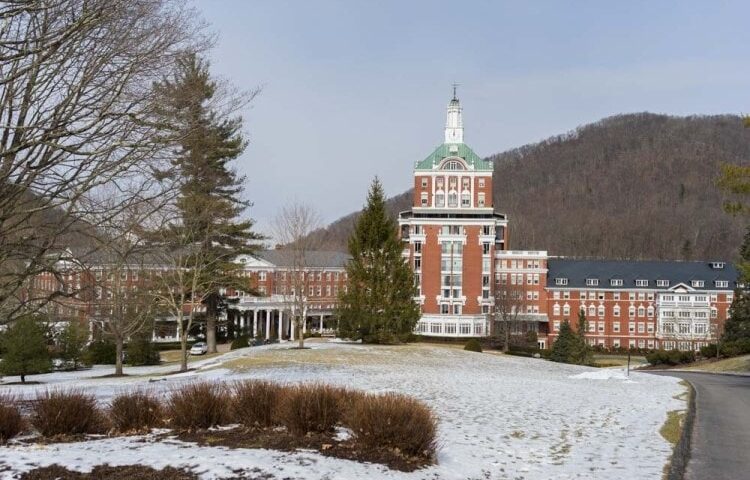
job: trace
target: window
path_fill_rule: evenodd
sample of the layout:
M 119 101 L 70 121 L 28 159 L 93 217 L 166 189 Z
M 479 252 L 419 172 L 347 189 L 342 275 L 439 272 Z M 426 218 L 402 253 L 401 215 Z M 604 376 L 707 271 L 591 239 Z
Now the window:
M 635 333 L 635 330 L 636 326 L 635 322 L 629 322 L 628 327 L 629 333 Z
M 635 285 L 638 287 L 647 287 L 648 285 L 648 280 L 644 279 L 636 279 L 635 281 Z
M 702 280 L 692 280 L 691 282 L 691 286 L 694 287 L 700 288 L 704 287 L 704 281 Z
M 555 278 L 555 284 L 558 285 L 567 285 L 568 283 L 568 279 L 566 278 Z
M 553 315 L 558 316 L 560 315 L 561 309 L 559 304 L 555 304 L 553 307 Z
M 441 314 L 449 314 L 450 310 L 449 311 L 450 306 L 447 304 L 441 304 Z
M 464 168 L 461 162 L 455 161 L 449 161 L 444 165 L 443 169 L 446 170 L 464 170 Z
M 620 322 L 613 322 L 612 326 L 613 328 L 613 332 L 615 333 L 619 333 L 620 331 Z
M 598 316 L 600 317 L 604 317 L 605 315 L 605 309 L 604 305 L 600 305 L 598 308 Z
M 639 306 L 638 309 L 638 316 L 640 317 L 644 317 L 645 315 L 645 309 L 643 306 Z
M 613 347 L 618 348 L 620 348 L 621 344 L 620 343 L 620 339 L 614 339 L 613 342 Z
M 728 281 L 724 280 L 716 280 L 714 283 L 717 288 L 727 288 L 729 283 Z
M 586 279 L 586 285 L 589 286 L 598 286 L 599 282 L 599 280 L 594 278 L 590 278 Z
M 559 321 L 554 321 L 553 324 L 553 329 L 554 331 L 558 331 L 560 330 L 560 326 L 561 322 Z
M 461 203 L 462 207 L 467 208 L 465 207 L 470 207 L 471 201 L 470 193 L 468 191 L 464 191 L 461 195 Z
M 448 207 L 452 207 L 454 208 L 458 206 L 458 196 L 457 192 L 453 190 L 449 192 L 448 197 Z
M 599 333 L 604 333 L 605 329 L 605 322 L 599 321 L 597 324 L 597 328 Z
M 618 292 L 614 292 L 613 295 L 613 299 L 616 300 L 620 300 L 620 293 Z
M 445 196 L 443 192 L 442 191 L 438 191 L 435 196 L 435 206 L 438 207 L 445 207 Z
M 563 307 L 563 315 L 568 316 L 570 315 L 570 306 L 566 303 Z
M 645 333 L 645 325 L 643 322 L 639 322 L 638 325 L 638 333 L 640 334 Z
M 422 177 L 421 180 L 421 186 L 424 188 L 428 186 L 428 178 L 426 177 Z
M 723 269 L 725 266 L 725 262 L 711 262 L 711 268 L 716 269 Z
M 267 272 L 263 271 L 261 272 L 259 272 L 259 280 L 262 281 L 266 281 L 267 277 Z
M 485 193 L 481 192 L 479 193 L 478 194 L 478 207 L 485 207 Z
M 619 305 L 615 305 L 615 306 L 613 309 L 613 316 L 618 317 L 620 316 L 620 309 Z
M 661 280 L 656 280 L 656 286 L 659 287 L 668 287 L 670 282 L 668 281 L 670 280 L 659 279 Z
M 421 254 L 422 252 L 422 243 L 420 242 L 415 242 L 414 245 L 414 253 L 417 254 Z
M 623 280 L 621 279 L 611 279 L 610 281 L 610 285 L 613 286 L 622 286 L 623 284 Z
M 634 318 L 636 313 L 636 309 L 634 306 L 630 306 L 628 310 L 629 318 Z
M 653 306 L 649 306 L 647 309 L 647 315 L 649 318 L 653 318 L 654 316 L 654 310 Z
M 422 207 L 426 207 L 428 204 L 428 193 L 426 192 L 422 192 L 421 195 L 421 205 Z
M 482 244 L 482 251 L 483 255 L 487 255 L 490 254 L 490 243 L 486 243 L 486 242 Z
M 478 181 L 478 185 L 480 188 L 484 188 L 485 186 L 485 179 L 483 178 L 479 178 Z

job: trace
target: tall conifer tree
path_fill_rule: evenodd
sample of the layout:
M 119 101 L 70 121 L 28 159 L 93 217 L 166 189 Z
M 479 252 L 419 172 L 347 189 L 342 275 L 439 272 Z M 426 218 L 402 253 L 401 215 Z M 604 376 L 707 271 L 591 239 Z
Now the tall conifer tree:
M 242 118 L 231 114 L 249 101 L 252 96 L 227 96 L 210 76 L 208 63 L 191 53 L 180 60 L 178 72 L 174 78 L 164 79 L 156 86 L 156 92 L 161 97 L 163 117 L 173 130 L 179 146 L 173 165 L 180 180 L 180 189 L 177 206 L 180 212 L 182 228 L 190 232 L 191 237 L 199 240 L 210 268 L 204 269 L 206 275 L 224 281 L 213 281 L 214 291 L 200 293 L 206 308 L 206 335 L 210 353 L 216 351 L 216 321 L 223 302 L 218 285 L 247 290 L 247 286 L 238 284 L 240 278 L 236 273 L 239 266 L 233 262 L 238 254 L 253 253 L 255 243 L 263 237 L 252 231 L 253 221 L 239 218 L 250 204 L 241 198 L 245 178 L 234 171 L 230 163 L 241 155 L 248 144 L 242 133 Z
M 347 265 L 348 287 L 340 297 L 339 314 L 339 336 L 369 343 L 389 343 L 406 340 L 413 330 L 420 315 L 418 307 L 414 301 L 415 290 L 413 273 L 402 257 L 403 245 L 398 237 L 396 224 L 386 210 L 384 194 L 381 184 L 377 178 L 373 182 L 367 197 L 367 203 L 355 226 L 354 232 L 349 240 L 349 251 L 353 260 Z

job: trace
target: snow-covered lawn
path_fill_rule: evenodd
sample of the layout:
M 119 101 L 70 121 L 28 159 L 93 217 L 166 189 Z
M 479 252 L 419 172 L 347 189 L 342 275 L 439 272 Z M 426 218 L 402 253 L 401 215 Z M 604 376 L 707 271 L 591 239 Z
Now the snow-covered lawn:
M 174 441 L 155 441 L 150 437 L 110 438 L 79 443 L 0 447 L 0 473 L 0 478 L 13 478 L 13 473 L 56 462 L 78 470 L 88 470 L 98 464 L 144 464 L 159 468 L 169 465 L 193 468 L 205 478 L 237 477 L 239 471 L 247 471 L 248 478 L 333 479 L 373 478 L 436 479 L 660 479 L 672 447 L 657 433 L 670 411 L 685 408 L 684 401 L 674 398 L 685 390 L 675 378 L 632 373 L 629 380 L 621 369 L 597 369 L 557 364 L 541 360 L 466 352 L 459 349 L 419 344 L 393 347 L 364 346 L 332 342 L 309 343 L 310 351 L 289 350 L 286 344 L 238 350 L 193 364 L 197 369 L 184 375 L 161 376 L 175 366 L 132 368 L 125 379 L 91 378 L 111 372 L 104 369 L 33 377 L 48 384 L 40 386 L 0 386 L 0 390 L 33 397 L 36 390 L 53 385 L 88 389 L 104 402 L 119 391 L 139 387 L 165 391 L 185 381 L 263 378 L 284 382 L 323 381 L 375 392 L 396 391 L 419 397 L 433 408 L 439 419 L 438 465 L 411 473 L 395 472 L 383 466 L 330 458 L 308 451 L 291 454 L 276 451 L 201 447 Z

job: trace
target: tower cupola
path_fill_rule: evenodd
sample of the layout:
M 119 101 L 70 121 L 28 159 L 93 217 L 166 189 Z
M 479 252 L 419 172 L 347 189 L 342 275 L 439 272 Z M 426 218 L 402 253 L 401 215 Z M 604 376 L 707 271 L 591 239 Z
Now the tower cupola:
M 453 97 L 449 103 L 447 109 L 447 118 L 445 130 L 445 144 L 455 144 L 464 143 L 463 134 L 462 109 L 456 93 L 456 89 L 457 85 L 454 84 L 453 89 Z

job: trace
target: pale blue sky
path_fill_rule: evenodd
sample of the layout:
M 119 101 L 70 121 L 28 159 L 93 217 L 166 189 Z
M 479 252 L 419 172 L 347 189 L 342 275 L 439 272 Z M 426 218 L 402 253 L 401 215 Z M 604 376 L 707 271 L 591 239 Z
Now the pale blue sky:
M 640 111 L 679 114 L 740 113 L 750 111 L 750 71 L 747 48 L 750 2 L 692 1 L 358 1 L 288 1 L 196 0 L 196 4 L 220 39 L 211 56 L 214 72 L 243 88 L 263 87 L 262 93 L 244 113 L 251 143 L 237 167 L 248 176 L 247 197 L 255 204 L 250 213 L 263 231 L 284 201 L 295 198 L 315 205 L 326 222 L 360 208 L 372 177 L 379 174 L 389 195 L 400 193 L 411 186 L 413 165 L 441 142 L 445 107 L 451 96 L 451 82 L 460 82 L 467 143 L 483 156 L 543 139 L 613 114 Z

